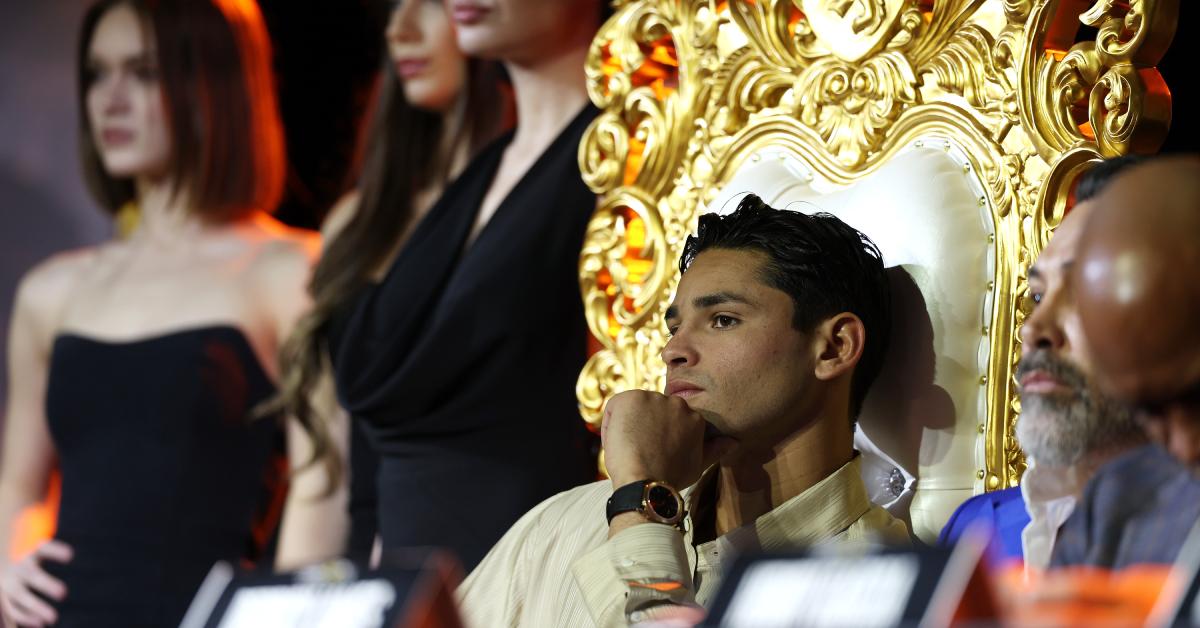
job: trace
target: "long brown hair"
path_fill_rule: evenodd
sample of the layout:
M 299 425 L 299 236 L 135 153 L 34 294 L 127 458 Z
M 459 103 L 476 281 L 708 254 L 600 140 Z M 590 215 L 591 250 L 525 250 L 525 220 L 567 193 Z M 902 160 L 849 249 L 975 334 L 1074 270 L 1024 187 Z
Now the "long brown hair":
M 262 16 L 253 0 L 101 0 L 88 7 L 80 32 L 77 63 L 80 156 L 87 184 L 100 205 L 113 215 L 136 197 L 132 179 L 113 177 L 106 171 L 94 141 L 86 100 L 92 77 L 88 53 L 98 23 L 109 10 L 124 5 L 130 7 L 142 21 L 149 41 L 153 39 L 171 143 L 169 176 L 176 193 L 186 190 L 193 212 L 216 221 L 236 219 L 255 211 L 274 211 L 282 195 L 286 166 L 284 139 L 271 64 L 271 46 Z
M 389 63 L 382 69 L 380 92 L 361 156 L 363 165 L 358 204 L 352 217 L 327 246 L 308 286 L 314 302 L 312 309 L 298 321 L 292 334 L 281 349 L 281 388 L 278 406 L 307 426 L 321 421 L 309 399 L 328 362 L 325 327 L 336 309 L 370 281 L 372 274 L 384 263 L 414 220 L 416 195 L 432 183 L 445 184 L 451 176 L 452 156 L 464 143 L 471 157 L 498 135 L 507 122 L 505 107 L 496 105 L 507 101 L 498 63 L 470 59 L 464 105 L 448 151 L 443 145 L 444 113 L 421 110 L 404 99 L 403 86 Z M 321 448 L 313 458 L 333 456 L 334 452 Z

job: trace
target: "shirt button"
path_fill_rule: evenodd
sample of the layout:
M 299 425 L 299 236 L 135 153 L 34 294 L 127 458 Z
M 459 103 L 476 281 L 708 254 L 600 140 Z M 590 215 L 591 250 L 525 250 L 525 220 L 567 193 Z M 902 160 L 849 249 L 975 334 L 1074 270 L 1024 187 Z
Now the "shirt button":
M 635 623 L 643 621 L 645 618 L 645 613 L 642 611 L 635 611 L 630 614 L 630 620 Z
M 632 559 L 628 558 L 624 558 L 619 561 L 619 565 L 626 568 L 634 566 L 637 562 Z

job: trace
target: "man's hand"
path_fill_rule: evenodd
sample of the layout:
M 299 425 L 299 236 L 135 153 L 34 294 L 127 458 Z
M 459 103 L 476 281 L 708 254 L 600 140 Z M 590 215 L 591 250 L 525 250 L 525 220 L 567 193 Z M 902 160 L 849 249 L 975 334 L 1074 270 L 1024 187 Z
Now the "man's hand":
M 23 559 L 5 566 L 0 576 L 0 609 L 8 623 L 14 626 L 47 626 L 56 622 L 57 616 L 55 609 L 36 594 L 60 601 L 67 594 L 65 585 L 44 570 L 41 563 L 48 560 L 64 563 L 70 562 L 74 553 L 70 547 L 61 541 L 51 540 L 43 543 Z
M 704 469 L 715 462 L 736 443 L 732 438 L 720 436 L 706 440 L 706 429 L 708 425 L 699 413 L 692 410 L 683 399 L 645 390 L 631 390 L 616 395 L 606 404 L 601 433 L 605 454 L 605 464 L 615 489 L 633 482 L 648 479 L 663 481 L 678 489 L 689 486 L 698 480 Z

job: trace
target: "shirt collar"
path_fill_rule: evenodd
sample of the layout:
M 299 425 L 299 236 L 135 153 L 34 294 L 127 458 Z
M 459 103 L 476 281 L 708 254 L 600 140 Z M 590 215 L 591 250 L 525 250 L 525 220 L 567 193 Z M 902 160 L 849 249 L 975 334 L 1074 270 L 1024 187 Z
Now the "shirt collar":
M 798 495 L 760 516 L 756 520 L 728 533 L 716 541 L 727 540 L 743 551 L 750 548 L 766 551 L 778 551 L 817 544 L 844 530 L 867 513 L 871 506 L 861 474 L 862 456 L 856 452 L 852 459 L 833 473 Z M 715 466 L 705 472 L 697 483 L 685 490 L 683 496 L 692 514 L 711 509 L 714 505 L 697 503 L 703 496 L 713 494 L 708 490 L 718 474 Z M 687 528 L 689 543 L 694 526 L 689 514 Z
M 1021 479 L 1021 493 L 1026 505 L 1027 511 L 1032 511 L 1044 504 L 1068 497 L 1075 497 L 1081 493 L 1086 480 L 1078 465 L 1062 466 L 1048 466 L 1038 465 L 1031 457 L 1026 470 Z

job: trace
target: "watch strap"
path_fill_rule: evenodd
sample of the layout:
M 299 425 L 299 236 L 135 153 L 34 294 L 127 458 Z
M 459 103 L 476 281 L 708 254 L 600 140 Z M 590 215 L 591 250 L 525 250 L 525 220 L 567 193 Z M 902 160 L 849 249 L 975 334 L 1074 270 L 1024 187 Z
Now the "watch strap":
M 642 512 L 645 488 L 652 480 L 642 480 L 624 485 L 616 489 L 607 501 L 606 510 L 607 519 L 609 523 L 618 515 L 627 512 Z
M 606 514 L 609 524 L 618 515 L 627 512 L 638 512 L 653 522 L 680 527 L 685 516 L 684 503 L 678 491 L 666 483 L 652 480 L 641 480 L 620 487 L 613 492 L 606 505 Z

